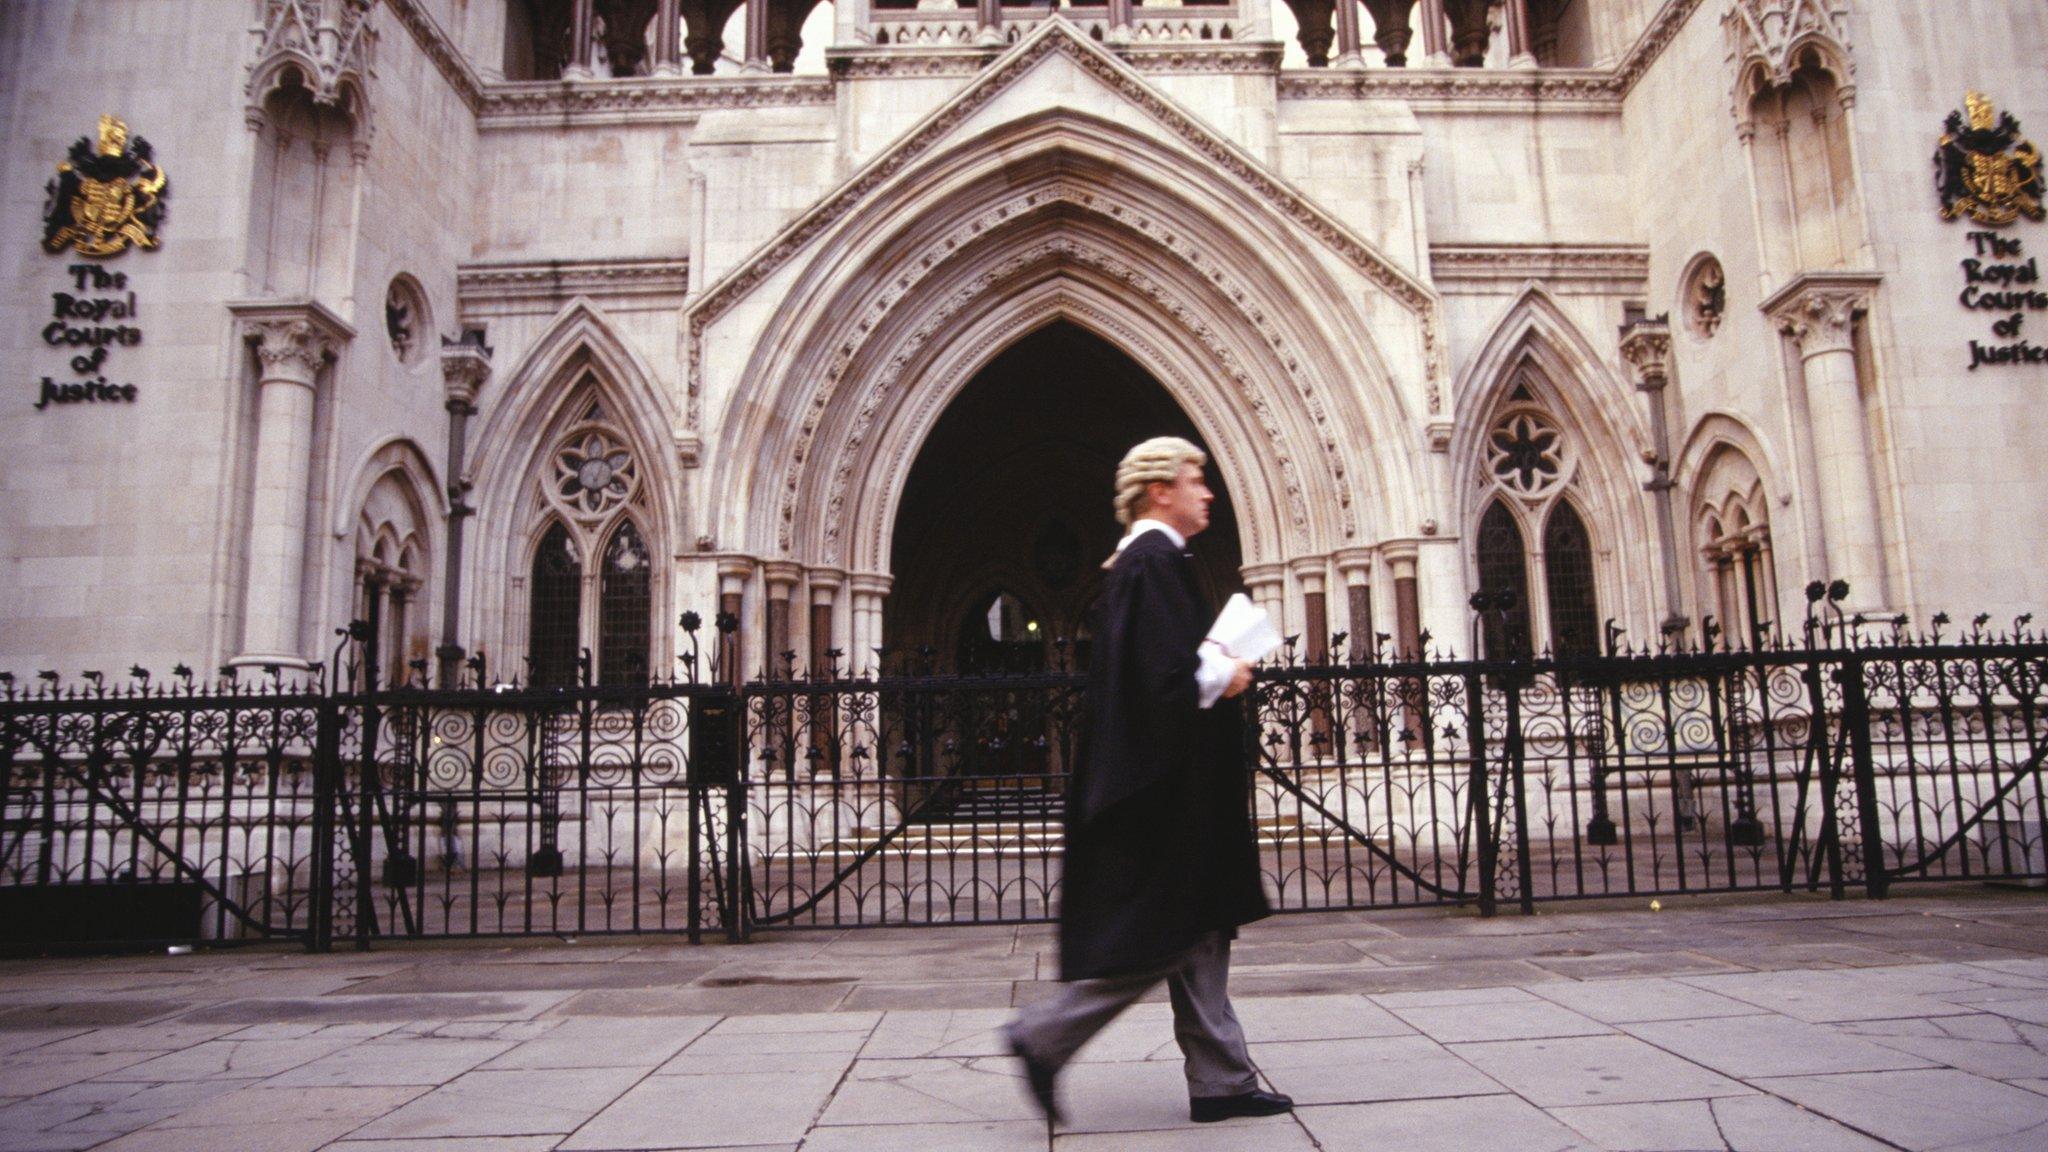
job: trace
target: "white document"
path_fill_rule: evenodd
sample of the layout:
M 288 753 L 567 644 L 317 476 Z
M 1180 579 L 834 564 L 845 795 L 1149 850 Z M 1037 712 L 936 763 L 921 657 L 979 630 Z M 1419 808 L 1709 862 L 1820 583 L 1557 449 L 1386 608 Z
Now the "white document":
M 1254 661 L 1262 660 L 1282 645 L 1282 639 L 1265 611 L 1252 603 L 1246 595 L 1239 593 L 1231 596 L 1205 638 L 1218 643 L 1230 657 Z

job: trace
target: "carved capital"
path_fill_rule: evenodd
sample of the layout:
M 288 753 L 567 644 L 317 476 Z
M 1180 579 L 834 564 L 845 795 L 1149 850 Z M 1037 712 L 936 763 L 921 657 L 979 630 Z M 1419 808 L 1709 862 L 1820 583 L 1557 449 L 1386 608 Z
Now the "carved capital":
M 320 368 L 338 358 L 340 349 L 352 339 L 355 330 L 319 302 L 300 300 L 283 302 L 254 301 L 230 303 L 229 308 L 241 321 L 243 337 L 257 354 L 262 382 L 280 381 L 313 387 Z
M 1652 390 L 1662 388 L 1669 379 L 1671 367 L 1671 335 L 1668 319 L 1661 317 L 1654 320 L 1639 320 L 1621 329 L 1620 352 L 1630 367 L 1635 384 L 1639 389 Z
M 477 394 L 490 375 L 492 349 L 483 343 L 483 332 L 471 330 L 458 339 L 442 338 L 441 362 L 445 395 L 451 406 L 458 405 L 466 409 L 473 408 Z
M 1802 358 L 1852 350 L 1855 319 L 1866 311 L 1880 279 L 1876 274 L 1861 272 L 1820 272 L 1800 275 L 1768 298 L 1760 305 L 1780 332 L 1796 341 Z

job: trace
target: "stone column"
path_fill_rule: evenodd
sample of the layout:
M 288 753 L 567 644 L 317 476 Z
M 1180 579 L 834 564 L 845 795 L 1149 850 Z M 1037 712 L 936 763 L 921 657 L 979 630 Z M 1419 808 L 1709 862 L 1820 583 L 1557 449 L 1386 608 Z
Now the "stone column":
M 593 79 L 592 45 L 594 34 L 594 0 L 572 0 L 568 62 L 563 72 L 564 79 Z
M 1527 9 L 1528 0 L 1504 0 L 1504 20 L 1510 68 L 1535 68 L 1537 63 L 1533 52 L 1529 16 Z
M 847 576 L 842 570 L 821 568 L 810 570 L 809 666 L 813 676 L 830 677 L 845 673 L 846 645 L 840 643 L 835 615 L 835 602 Z M 839 666 L 836 670 L 830 652 L 834 647 L 842 650 Z
M 1414 543 L 1387 546 L 1385 553 L 1394 587 L 1395 626 L 1393 632 L 1393 650 L 1401 659 L 1419 659 L 1422 655 L 1420 604 L 1417 583 L 1417 550 Z
M 1275 563 L 1242 566 L 1240 571 L 1250 598 L 1255 604 L 1265 610 L 1277 631 L 1284 636 L 1288 633 L 1284 603 L 1284 565 Z
M 718 595 L 718 611 L 731 616 L 739 625 L 730 635 L 722 638 L 717 656 L 720 679 L 735 685 L 743 683 L 747 676 L 745 639 L 749 630 L 745 627 L 744 592 L 754 568 L 753 561 L 744 557 L 726 556 L 717 561 Z
M 763 74 L 771 71 L 768 46 L 770 13 L 768 0 L 745 0 L 745 34 L 743 71 L 752 74 Z
M 1131 38 L 1131 26 L 1133 18 L 1133 0 L 1107 0 L 1107 20 L 1108 24 L 1107 39 L 1110 43 L 1128 43 Z
M 1447 19 L 1443 0 L 1420 0 L 1419 17 L 1422 29 L 1425 63 L 1432 67 L 1444 67 L 1450 64 L 1447 36 Z
M 1333 558 L 1345 586 L 1346 608 L 1346 627 L 1349 637 L 1343 659 L 1350 663 L 1364 663 L 1373 659 L 1375 651 L 1375 637 L 1371 598 L 1371 575 L 1373 564 L 1373 551 L 1367 547 L 1340 550 Z
M 441 641 L 436 650 L 440 686 L 447 687 L 458 683 L 465 650 L 459 643 L 461 578 L 464 554 L 464 528 L 474 510 L 465 502 L 471 486 L 465 475 L 467 422 L 476 414 L 475 399 L 490 373 L 491 349 L 483 343 L 483 329 L 468 329 L 457 340 L 443 339 L 442 356 L 445 408 L 450 417 L 446 469 L 446 487 L 449 507 L 444 561 L 444 596 Z
M 762 566 L 768 594 L 764 661 L 768 679 L 784 678 L 790 668 L 784 654 L 792 650 L 791 599 L 802 574 L 801 566 L 789 561 L 769 561 Z
M 1356 69 L 1365 67 L 1361 49 L 1361 32 L 1359 24 L 1358 5 L 1361 0 L 1335 0 L 1334 18 L 1337 53 L 1334 63 L 1336 67 Z
M 680 58 L 680 0 L 658 0 L 655 18 L 656 25 L 652 74 L 659 76 L 681 75 Z
M 321 304 L 304 303 L 236 308 L 259 363 L 255 457 L 249 507 L 248 562 L 240 654 L 231 662 L 238 665 L 280 664 L 302 668 L 309 663 L 302 616 L 316 396 L 320 374 L 354 332 Z
M 977 0 L 976 8 L 978 29 L 976 40 L 979 45 L 988 46 L 1001 46 L 1004 41 L 1002 29 L 1003 17 L 1001 0 Z
M 880 661 L 875 650 L 885 643 L 882 624 L 884 603 L 894 580 L 889 575 L 876 573 L 855 573 L 849 579 L 852 613 L 852 649 L 849 659 L 856 672 L 881 671 Z
M 1488 18 L 1489 0 L 1441 0 L 1451 21 L 1451 59 L 1458 67 L 1480 67 L 1484 64 L 1490 37 Z
M 1622 328 L 1620 350 L 1629 367 L 1637 389 L 1646 397 L 1652 434 L 1651 478 L 1643 487 L 1652 494 L 1656 517 L 1663 592 L 1663 631 L 1669 634 L 1682 630 L 1688 622 L 1680 602 L 1679 555 L 1676 528 L 1666 394 L 1672 366 L 1668 315 L 1652 320 L 1638 320 Z
M 1875 278 L 1806 274 L 1765 302 L 1765 308 L 1797 347 L 1807 404 L 1818 484 L 1826 578 L 1847 580 L 1851 592 L 1843 607 L 1847 611 L 1882 612 L 1889 601 L 1878 501 L 1855 346 L 1855 319 L 1867 309 Z
M 1288 565 L 1301 588 L 1303 605 L 1302 622 L 1303 653 L 1309 663 L 1321 663 L 1329 658 L 1328 638 L 1330 634 L 1326 588 L 1328 563 L 1323 557 L 1297 558 Z

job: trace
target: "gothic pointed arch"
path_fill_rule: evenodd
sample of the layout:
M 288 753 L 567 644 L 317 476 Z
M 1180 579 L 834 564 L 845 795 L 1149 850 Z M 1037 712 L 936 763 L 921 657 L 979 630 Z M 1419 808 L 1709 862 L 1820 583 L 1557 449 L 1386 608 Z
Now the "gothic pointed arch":
M 1476 533 L 1495 500 L 1515 506 L 1527 553 L 1531 636 L 1536 649 L 1584 648 L 1588 641 L 1583 618 L 1590 603 L 1602 621 L 1610 616 L 1647 625 L 1651 607 L 1638 581 L 1624 579 L 1616 558 L 1657 555 L 1646 506 L 1631 472 L 1649 438 L 1634 412 L 1631 391 L 1546 289 L 1535 283 L 1526 286 L 1461 373 L 1456 394 L 1461 417 L 1449 448 L 1461 489 L 1461 522 Z M 1564 571 L 1551 573 L 1547 552 L 1550 543 L 1570 544 Z M 1569 507 L 1559 536 L 1553 540 L 1550 529 L 1559 509 Z M 1476 541 L 1466 549 L 1475 579 L 1480 575 Z
M 508 376 L 503 393 L 478 430 L 472 501 L 477 517 L 477 552 L 472 576 L 478 643 L 515 662 L 498 666 L 516 670 L 531 641 L 534 547 L 541 534 L 560 528 L 574 548 L 583 587 L 578 609 L 580 646 L 598 650 L 605 638 L 603 567 L 621 524 L 630 522 L 638 539 L 632 568 L 645 572 L 648 625 L 644 669 L 664 669 L 673 636 L 650 622 L 665 617 L 670 575 L 658 558 L 674 554 L 677 534 L 674 417 L 647 364 L 598 307 L 580 297 L 561 311 Z
M 1773 494 L 1783 492 L 1762 442 L 1739 418 L 1714 412 L 1697 423 L 1681 455 L 1675 475 L 1688 517 L 1680 547 L 1693 558 L 1691 572 L 1696 610 L 1703 620 L 1712 616 L 1715 631 L 1730 645 L 1756 645 L 1780 627 L 1778 565 L 1780 523 L 1775 523 Z M 1785 530 L 1787 546 L 1795 535 Z
M 1421 417 L 1422 371 L 1398 383 L 1385 346 L 1390 338 L 1418 368 L 1434 322 L 1434 298 L 1425 293 L 1406 298 L 1406 321 L 1381 328 L 1345 311 L 1359 276 L 1224 173 L 1127 126 L 1075 109 L 1051 109 L 999 124 L 910 168 L 839 230 L 800 273 L 731 384 L 710 397 L 719 435 L 706 515 L 723 516 L 717 536 L 759 554 L 852 568 L 887 555 L 887 472 L 936 417 L 934 379 L 951 379 L 1057 315 L 1088 327 L 1135 354 L 1188 409 L 1240 491 L 1273 493 L 1273 505 L 1247 507 L 1249 556 L 1304 555 L 1403 531 L 1421 518 L 1411 430 Z M 772 493 L 765 516 L 744 517 L 742 493 Z M 883 281 L 859 271 L 874 266 L 903 270 Z M 1388 509 L 1388 523 L 1373 523 L 1367 508 Z M 715 283 L 697 305 L 720 297 Z

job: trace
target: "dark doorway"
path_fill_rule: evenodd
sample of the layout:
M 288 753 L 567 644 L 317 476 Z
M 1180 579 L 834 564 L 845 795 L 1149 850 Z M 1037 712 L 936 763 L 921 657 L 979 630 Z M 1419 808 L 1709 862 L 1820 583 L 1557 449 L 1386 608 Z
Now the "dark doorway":
M 895 582 L 886 603 L 884 631 L 894 654 L 927 649 L 934 666 L 969 671 L 1029 671 L 1085 664 L 1088 613 L 1103 584 L 1102 564 L 1122 534 L 1111 509 L 1115 467 L 1128 447 L 1150 436 L 1180 435 L 1202 445 L 1192 423 L 1155 379 L 1117 348 L 1079 326 L 1059 321 L 1024 338 L 996 357 L 952 402 L 919 452 L 897 513 L 891 558 Z M 1205 592 L 1215 604 L 1240 585 L 1241 552 L 1232 503 L 1212 460 L 1208 480 L 1217 495 L 1209 528 L 1194 546 Z

